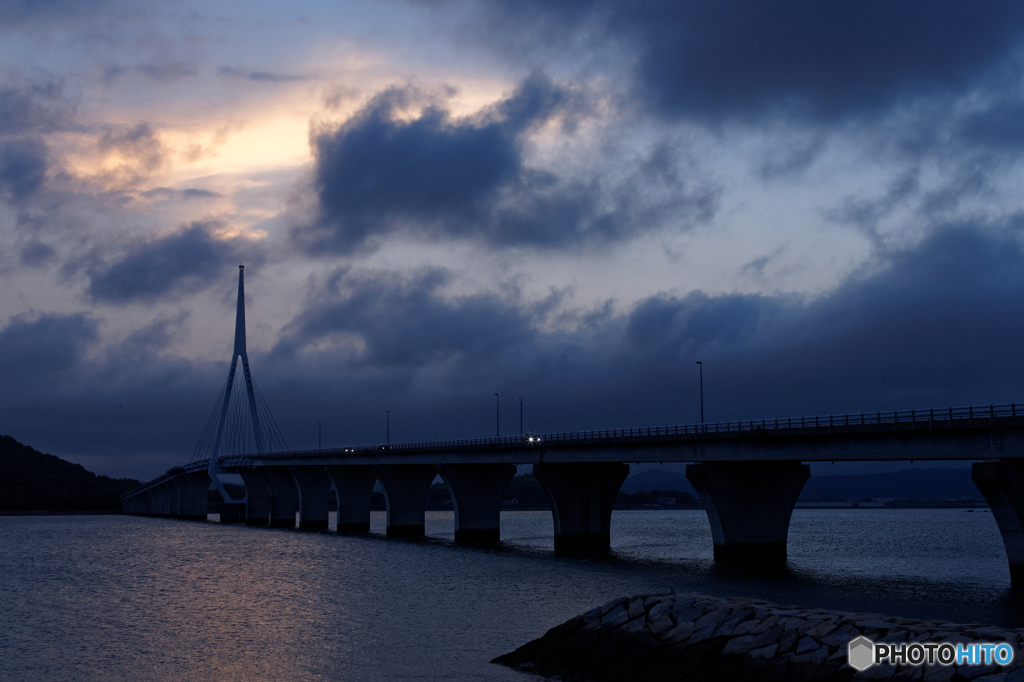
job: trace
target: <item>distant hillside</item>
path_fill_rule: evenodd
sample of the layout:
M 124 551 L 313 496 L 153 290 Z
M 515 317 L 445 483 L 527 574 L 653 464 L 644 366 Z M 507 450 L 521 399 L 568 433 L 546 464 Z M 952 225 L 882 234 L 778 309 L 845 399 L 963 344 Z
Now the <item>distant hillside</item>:
M 982 499 L 981 493 L 971 479 L 971 469 L 967 467 L 955 468 L 929 468 L 909 469 L 888 473 L 844 475 L 812 476 L 802 489 L 800 500 L 859 500 L 869 498 L 891 498 L 901 500 L 925 500 L 930 501 L 968 499 L 978 500 Z
M 693 487 L 683 473 L 654 469 L 634 474 L 629 476 L 620 488 L 623 493 L 632 494 L 643 491 L 660 490 L 672 490 L 685 492 L 696 498 L 697 494 Z
M 971 469 L 967 467 L 952 468 L 927 468 L 907 469 L 889 473 L 812 476 L 801 490 L 800 500 L 860 500 L 868 498 L 886 498 L 929 501 L 968 499 L 981 500 L 982 495 L 971 479 Z M 629 476 L 621 488 L 625 493 L 653 490 L 678 490 L 697 496 L 689 482 L 682 473 L 653 469 Z
M 115 479 L 94 474 L 77 464 L 70 463 L 55 456 L 41 453 L 9 436 L 0 435 L 0 511 L 119 511 L 121 507 L 118 496 L 138 485 L 138 481 L 130 479 Z

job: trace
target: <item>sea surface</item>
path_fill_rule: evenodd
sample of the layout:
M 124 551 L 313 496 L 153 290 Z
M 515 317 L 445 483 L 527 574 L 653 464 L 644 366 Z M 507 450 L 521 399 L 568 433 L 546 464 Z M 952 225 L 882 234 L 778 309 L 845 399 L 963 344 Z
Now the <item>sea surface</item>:
M 0 680 L 39 680 L 463 680 L 526 681 L 535 678 L 488 662 L 573 616 L 616 597 L 670 588 L 722 596 L 747 595 L 789 604 L 1024 628 L 1024 596 L 1010 587 L 1005 551 L 992 513 L 980 510 L 797 509 L 793 513 L 786 566 L 714 564 L 709 524 L 703 510 L 616 511 L 612 520 L 612 552 L 596 559 L 554 553 L 550 512 L 503 512 L 501 545 L 487 550 L 453 544 L 453 512 L 428 512 L 425 539 L 386 539 L 384 513 L 373 513 L 371 533 L 364 537 L 122 516 L 50 516 L 0 517 Z

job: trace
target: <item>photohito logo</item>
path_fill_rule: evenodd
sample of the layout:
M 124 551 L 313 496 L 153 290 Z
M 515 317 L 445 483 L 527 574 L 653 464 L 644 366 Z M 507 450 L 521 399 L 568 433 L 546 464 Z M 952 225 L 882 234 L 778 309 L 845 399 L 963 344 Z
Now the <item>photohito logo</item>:
M 990 643 L 978 642 L 966 644 L 939 643 L 877 644 L 862 635 L 848 643 L 848 663 L 859 672 L 873 665 L 885 663 L 908 665 L 938 664 L 943 666 L 960 665 L 985 665 L 992 664 L 1007 666 L 1013 661 L 1014 649 L 1007 643 Z

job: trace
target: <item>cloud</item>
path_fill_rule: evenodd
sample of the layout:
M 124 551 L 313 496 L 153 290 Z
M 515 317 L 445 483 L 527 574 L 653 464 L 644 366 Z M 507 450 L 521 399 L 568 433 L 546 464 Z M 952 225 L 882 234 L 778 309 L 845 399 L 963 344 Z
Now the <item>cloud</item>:
M 19 86 L 11 86 L 0 89 L 0 136 L 16 136 L 31 133 L 44 133 L 64 128 L 71 123 L 74 109 L 63 95 L 63 90 L 58 84 L 50 82 Z
M 202 200 L 218 198 L 224 196 L 218 193 L 200 189 L 193 188 L 189 188 L 182 190 L 164 187 L 158 187 L 140 193 L 140 196 L 149 199 L 164 200 L 164 201 L 177 199 L 194 200 Z
M 338 130 L 321 132 L 313 140 L 316 161 L 314 183 L 320 216 L 313 224 L 297 226 L 291 236 L 307 251 L 347 253 L 375 248 L 390 235 L 410 235 L 423 240 L 466 239 L 490 245 L 556 248 L 614 241 L 658 225 L 657 214 L 672 211 L 676 218 L 693 222 L 709 219 L 717 207 L 718 189 L 668 172 L 661 148 L 624 178 L 594 170 L 579 178 L 528 165 L 525 150 L 531 132 L 562 117 L 563 125 L 586 111 L 578 94 L 557 85 L 541 72 L 534 72 L 509 97 L 471 118 L 456 119 L 436 102 L 427 104 L 413 119 L 402 116 L 412 105 L 422 101 L 425 95 L 411 88 L 392 88 L 381 93 Z M 651 199 L 660 190 L 667 196 Z
M 703 361 L 705 410 L 710 421 L 1011 402 L 1018 399 L 1024 366 L 1015 361 L 1024 321 L 1009 312 L 1024 307 L 1024 217 L 999 223 L 944 225 L 916 245 L 885 253 L 885 267 L 858 274 L 819 298 L 665 291 L 626 307 L 609 302 L 581 311 L 563 291 L 532 301 L 515 288 L 458 296 L 458 273 L 439 269 L 404 271 L 341 269 L 311 283 L 306 299 L 270 351 L 249 350 L 254 377 L 290 445 L 315 448 L 315 419 L 322 419 L 326 446 L 382 440 L 383 410 L 391 410 L 392 441 L 486 436 L 494 432 L 495 392 L 500 393 L 502 433 L 518 430 L 518 398 L 523 397 L 525 430 L 548 431 L 696 422 L 700 416 L 695 360 Z M 222 362 L 190 362 L 174 354 L 188 320 L 180 313 L 150 320 L 123 338 L 98 347 L 96 321 L 85 315 L 15 318 L 0 333 L 0 368 L 8 387 L 0 398 L 0 414 L 17 416 L 18 438 L 58 453 L 104 453 L 104 473 L 151 476 L 189 457 L 226 374 L 231 341 L 230 320 L 224 321 Z
M 177 232 L 134 245 L 117 261 L 92 267 L 86 294 L 95 302 L 117 305 L 153 301 L 169 296 L 201 290 L 220 277 L 226 268 L 246 257 L 260 259 L 259 251 L 241 237 L 226 239 L 216 238 L 213 231 L 221 225 L 214 222 L 193 222 Z
M 263 83 L 282 83 L 307 80 L 309 77 L 250 70 L 236 67 L 223 67 L 217 70 L 218 77 L 219 76 Z
M 65 374 L 59 381 L 65 381 L 81 362 L 86 351 L 97 339 L 97 322 L 87 314 L 78 313 L 69 315 L 51 314 L 34 317 L 23 315 L 13 318 L 0 332 L 0 372 L 3 376 L 8 390 L 16 389 L 19 394 L 26 392 L 37 394 L 45 393 L 47 387 L 58 375 Z
M 319 287 L 313 290 L 305 310 L 285 328 L 283 337 L 274 350 L 275 355 L 286 357 L 309 351 L 347 354 L 354 362 L 386 367 L 421 367 L 458 358 L 486 362 L 509 347 L 526 343 L 536 335 L 526 311 L 512 307 L 495 294 L 477 294 L 448 299 L 443 294 L 443 288 L 453 280 L 453 273 L 439 268 L 429 268 L 407 275 L 391 272 L 361 272 L 345 268 L 336 271 Z
M 0 3 L 0 27 L 7 29 L 29 26 L 71 24 L 86 19 L 103 16 L 113 8 L 125 5 L 125 0 L 97 0 L 93 2 L 84 3 L 73 0 L 13 0 Z
M 17 203 L 38 192 L 43 185 L 50 160 L 49 150 L 43 141 L 37 138 L 31 137 L 0 142 L 0 196 Z
M 126 129 L 108 131 L 99 138 L 98 143 L 100 151 L 107 155 L 117 155 L 123 162 L 124 169 L 129 169 L 135 172 L 148 172 L 158 169 L 163 163 L 165 157 L 163 146 L 148 123 L 140 123 Z
M 534 40 L 556 40 L 563 45 L 583 44 L 596 51 L 612 41 L 633 51 L 632 78 L 639 104 L 662 115 L 717 123 L 723 118 L 752 119 L 775 115 L 830 121 L 887 110 L 910 99 L 963 93 L 1012 60 L 1024 34 L 1024 8 L 1011 0 L 969 5 L 953 0 L 911 0 L 894 4 L 878 0 L 821 3 L 809 0 L 764 3 L 735 0 L 649 0 L 632 3 L 585 1 L 555 5 L 539 2 L 489 3 L 481 6 L 486 39 L 493 44 L 522 46 Z M 585 36 L 575 42 L 565 36 Z
M 574 311 L 566 298 L 546 307 L 515 292 L 454 297 L 446 293 L 458 276 L 442 269 L 408 273 L 343 269 L 313 288 L 302 312 L 290 322 L 273 352 L 253 365 L 282 425 L 335 403 L 344 415 L 338 423 L 355 442 L 371 442 L 376 409 L 403 412 L 409 439 L 486 435 L 488 396 L 524 396 L 536 429 L 558 430 L 697 421 L 696 359 L 704 362 L 706 411 L 713 421 L 1012 401 L 1018 399 L 1024 366 L 1013 362 L 1024 321 L 1005 312 L 1024 306 L 1024 218 L 989 225 L 953 224 L 938 228 L 917 245 L 887 252 L 883 266 L 854 275 L 833 291 L 812 299 L 791 295 L 659 293 L 627 309 L 612 305 Z

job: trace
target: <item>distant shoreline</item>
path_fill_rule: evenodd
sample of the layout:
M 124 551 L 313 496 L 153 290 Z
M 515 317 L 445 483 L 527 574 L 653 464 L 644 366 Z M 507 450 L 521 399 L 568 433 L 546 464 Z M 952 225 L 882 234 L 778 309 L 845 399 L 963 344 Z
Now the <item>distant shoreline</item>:
M 72 510 L 68 511 L 62 510 L 58 511 L 36 510 L 28 511 L 0 511 L 0 516 L 59 516 L 82 515 L 125 515 L 124 511 L 104 510 Z

